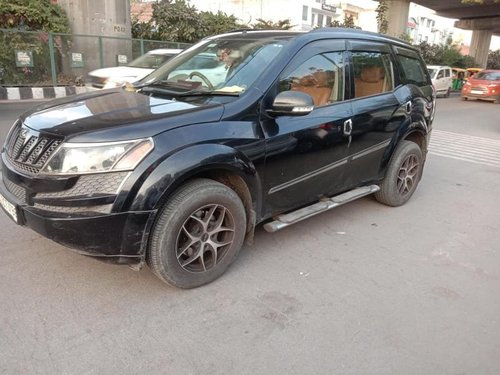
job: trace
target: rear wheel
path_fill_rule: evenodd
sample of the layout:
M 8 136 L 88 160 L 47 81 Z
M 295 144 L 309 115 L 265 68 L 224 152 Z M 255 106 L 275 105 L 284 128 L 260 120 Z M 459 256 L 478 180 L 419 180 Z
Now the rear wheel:
M 148 264 L 154 273 L 161 279 L 171 285 L 182 288 L 194 288 L 210 282 L 222 275 L 236 257 L 243 243 L 246 226 L 246 217 L 243 205 L 237 194 L 232 190 L 224 185 L 212 180 L 204 179 L 198 179 L 190 182 L 179 189 L 166 203 L 160 213 L 152 231 L 147 257 Z
M 450 95 L 451 90 L 449 87 L 444 96 L 446 98 L 448 98 Z
M 382 203 L 391 206 L 400 206 L 407 202 L 415 191 L 421 177 L 423 166 L 423 158 L 421 149 L 416 143 L 409 141 L 402 141 L 396 150 L 389 165 L 386 176 L 380 186 L 380 190 L 375 193 L 375 198 Z

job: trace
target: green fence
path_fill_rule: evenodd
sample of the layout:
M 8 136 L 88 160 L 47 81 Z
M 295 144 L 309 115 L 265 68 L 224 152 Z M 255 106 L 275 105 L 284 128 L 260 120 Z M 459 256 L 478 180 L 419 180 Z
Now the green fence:
M 164 41 L 159 41 L 90 35 L 67 34 L 25 31 L 14 29 L 0 29 L 0 85 L 7 86 L 49 86 L 82 84 L 85 76 L 88 72 L 99 68 L 125 65 L 150 50 L 160 48 L 188 48 L 188 44 Z

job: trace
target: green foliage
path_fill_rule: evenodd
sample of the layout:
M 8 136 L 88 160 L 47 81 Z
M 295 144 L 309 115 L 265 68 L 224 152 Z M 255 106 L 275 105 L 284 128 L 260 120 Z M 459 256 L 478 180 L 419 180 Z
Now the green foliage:
M 155 25 L 157 39 L 168 40 L 190 43 L 194 42 L 204 37 L 203 28 L 200 27 L 202 18 L 195 7 L 190 5 L 184 0 L 161 0 L 153 5 L 153 18 Z
M 500 69 L 500 49 L 495 51 L 490 51 L 488 55 L 487 66 L 488 69 Z
M 236 17 L 220 11 L 214 14 L 210 12 L 201 12 L 200 14 L 202 22 L 201 23 L 203 30 L 204 34 L 208 36 L 220 34 L 228 32 L 232 30 L 248 28 L 248 26 L 243 24 L 239 23 Z
M 466 68 L 476 66 L 476 63 L 473 57 L 469 56 L 463 56 L 460 52 L 459 47 L 450 43 L 447 43 L 443 45 L 431 45 L 426 42 L 422 42 L 416 46 L 420 51 L 420 52 L 427 65 L 443 65 L 461 68 Z
M 355 24 L 352 16 L 346 14 L 344 17 L 344 18 L 343 22 L 340 22 L 337 20 L 332 21 L 329 26 L 331 27 L 350 28 L 358 28 Z
M 278 30 L 288 30 L 294 26 L 291 24 L 289 19 L 282 20 L 275 22 L 258 18 L 256 24 L 255 22 L 252 26 L 253 29 Z
M 58 5 L 53 3 L 49 0 L 0 0 L 0 28 L 18 28 L 26 30 L 66 33 L 70 31 L 68 20 L 66 15 L 62 8 Z
M 136 19 L 132 19 L 132 37 L 140 39 L 161 40 L 170 40 L 178 42 L 193 43 L 205 37 L 231 31 L 237 29 L 272 29 L 289 30 L 292 26 L 289 19 L 275 22 L 258 19 L 256 23 L 251 26 L 245 25 L 240 23 L 237 18 L 220 11 L 216 13 L 208 12 L 200 12 L 184 0 L 159 0 L 153 6 L 153 12 L 152 19 L 148 22 L 140 22 Z
M 378 32 L 381 33 L 386 34 L 388 30 L 388 21 L 386 16 L 388 8 L 388 6 L 386 2 L 386 0 L 379 0 L 379 3 L 376 9 L 377 16 Z

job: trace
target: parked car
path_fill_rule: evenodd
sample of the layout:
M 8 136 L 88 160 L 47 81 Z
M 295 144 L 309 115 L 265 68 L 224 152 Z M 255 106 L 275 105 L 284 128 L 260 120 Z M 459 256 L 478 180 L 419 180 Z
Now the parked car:
M 432 66 L 427 66 L 427 68 L 431 77 L 432 83 L 436 91 L 437 95 L 441 94 L 445 97 L 449 97 L 452 87 L 452 68 L 448 66 L 438 66 L 430 65 Z
M 126 83 L 133 83 L 143 78 L 168 60 L 182 51 L 181 49 L 156 49 L 150 51 L 136 59 L 126 66 L 109 67 L 95 70 L 87 74 L 86 81 L 86 87 L 88 91 L 110 88 L 119 87 Z
M 218 278 L 235 259 L 245 239 L 251 244 L 255 226 L 262 222 L 265 230 L 273 232 L 374 192 L 377 201 L 390 206 L 401 206 L 412 196 L 422 176 L 435 110 L 435 95 L 428 72 L 416 49 L 398 39 L 362 31 L 341 29 L 320 29 L 305 33 L 282 31 L 242 31 L 208 38 L 170 60 L 135 85 L 63 98 L 43 104 L 21 115 L 10 131 L 1 153 L 0 204 L 12 220 L 83 254 L 105 261 L 139 267 L 146 263 L 161 280 L 181 288 L 197 287 Z M 185 70 L 191 61 L 207 55 L 216 56 L 227 72 L 222 82 L 211 82 L 210 67 L 179 77 L 178 70 Z M 219 74 L 220 63 L 211 69 Z
M 483 70 L 470 77 L 469 79 L 464 85 L 461 92 L 461 96 L 462 100 L 475 99 L 493 101 L 498 104 L 500 101 L 500 70 Z

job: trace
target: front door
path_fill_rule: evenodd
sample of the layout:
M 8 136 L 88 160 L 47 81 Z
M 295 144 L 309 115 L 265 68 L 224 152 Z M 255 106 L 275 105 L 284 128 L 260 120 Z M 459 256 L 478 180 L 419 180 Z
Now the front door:
M 309 114 L 304 116 L 280 116 L 272 118 L 265 115 L 263 110 L 262 124 L 266 137 L 266 163 L 263 189 L 266 211 L 263 215 L 268 217 L 316 201 L 323 196 L 330 195 L 343 190 L 343 178 L 346 161 L 346 150 L 349 138 L 346 134 L 346 122 L 350 121 L 352 114 L 351 103 L 344 100 L 346 91 L 345 60 L 344 41 L 333 40 L 313 43 L 302 49 L 283 72 L 276 84 L 267 95 L 264 101 L 264 107 L 271 104 L 277 93 L 288 90 L 299 91 L 309 94 L 313 99 L 316 108 Z

